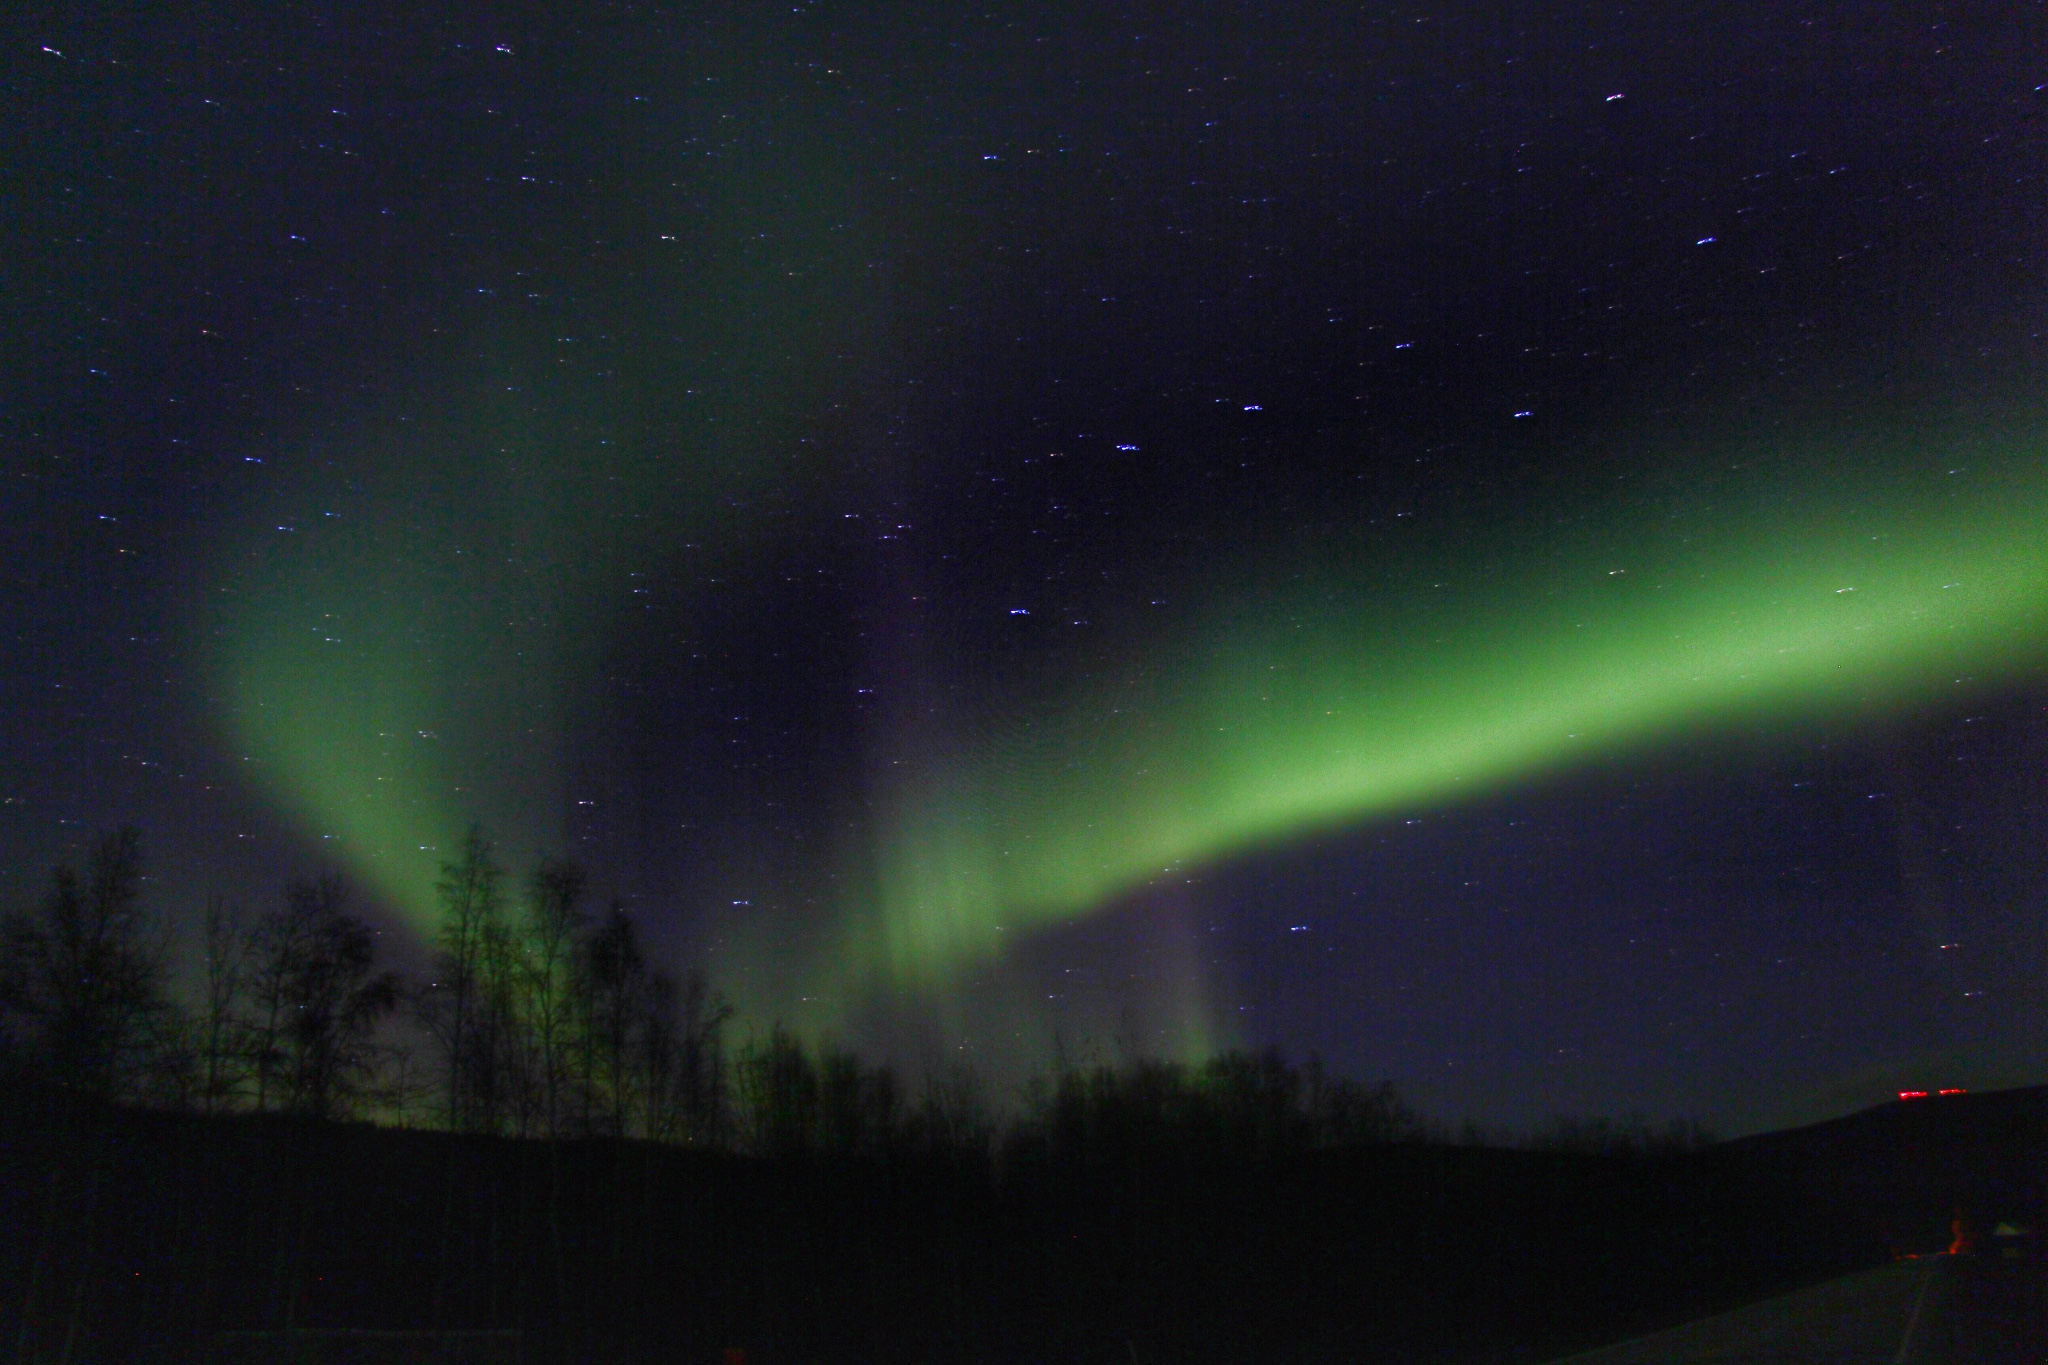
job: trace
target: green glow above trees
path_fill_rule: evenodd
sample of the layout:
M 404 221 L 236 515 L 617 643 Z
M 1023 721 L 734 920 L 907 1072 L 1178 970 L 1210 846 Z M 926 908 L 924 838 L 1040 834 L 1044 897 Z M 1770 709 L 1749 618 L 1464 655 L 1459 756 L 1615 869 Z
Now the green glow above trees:
M 1454 803 L 1602 755 L 1703 729 L 1783 718 L 1823 721 L 1934 700 L 1966 678 L 1985 683 L 2038 664 L 2048 621 L 2048 487 L 2036 438 L 1972 448 L 1963 474 L 1923 457 L 1808 466 L 1798 475 L 1721 478 L 1715 496 L 1590 504 L 1586 517 L 1463 528 L 1463 543 L 1299 567 L 1266 592 L 1219 588 L 1192 630 L 1126 646 L 1114 682 L 1085 681 L 966 744 L 915 736 L 884 767 L 875 817 L 841 858 L 839 929 L 805 981 L 840 994 L 870 982 L 937 987 L 1037 928 L 1074 919 L 1187 868 L 1352 822 Z M 564 671 L 580 668 L 577 594 L 602 575 L 566 568 L 579 528 L 571 524 L 508 557 L 506 539 L 477 557 L 527 563 L 473 568 L 422 556 L 395 520 L 322 551 L 284 551 L 231 613 L 222 660 L 228 724 L 264 785 L 383 895 L 426 925 L 435 872 L 472 819 L 494 825 L 515 861 L 547 847 L 516 801 L 558 787 L 550 716 Z
M 2048 614 L 2048 493 L 2034 448 L 1995 474 L 1983 469 L 1957 484 L 1941 469 L 1875 490 L 1856 474 L 1809 478 L 1711 515 L 1658 516 L 1500 554 L 1471 551 L 1398 582 L 1341 569 L 1297 593 L 1214 610 L 1208 631 L 1132 663 L 1127 686 L 1084 689 L 1052 724 L 1014 733 L 968 761 L 936 766 L 911 785 L 880 841 L 879 933 L 867 942 L 889 975 L 927 979 L 1000 951 L 1005 936 L 1066 919 L 1198 863 L 1354 821 L 1456 802 L 1620 747 L 1663 740 L 1686 728 L 1804 714 L 1822 718 L 1934 698 L 1964 679 L 1987 680 L 2039 661 Z

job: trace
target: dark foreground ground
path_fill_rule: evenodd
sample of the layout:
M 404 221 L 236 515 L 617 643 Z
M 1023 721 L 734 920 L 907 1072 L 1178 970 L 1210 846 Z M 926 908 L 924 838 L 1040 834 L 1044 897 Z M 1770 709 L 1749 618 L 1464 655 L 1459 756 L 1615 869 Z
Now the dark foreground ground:
M 1884 1264 L 1896 1250 L 1934 1250 L 1946 1240 L 1951 1202 L 2026 1199 L 2004 1170 L 2038 1169 L 2038 1123 L 1984 1127 L 1995 1106 L 1970 1111 L 1990 1138 L 1945 1138 L 1931 1110 L 1846 1130 L 1662 1156 L 1615 1157 L 1413 1144 L 1263 1155 L 1178 1142 L 1169 1134 L 1105 1134 L 1068 1150 L 1018 1153 L 998 1165 L 970 1153 L 914 1150 L 760 1159 L 617 1142 L 545 1144 L 251 1117 L 217 1119 L 111 1110 L 32 1096 L 0 1108 L 0 1355 L 28 1361 L 196 1360 L 222 1331 L 271 1328 L 520 1329 L 527 1361 L 717 1361 L 737 1346 L 751 1365 L 843 1361 L 1112 1362 L 1301 1361 L 1506 1362 L 1547 1360 Z M 1992 1322 L 2007 1299 L 2033 1313 L 2039 1288 L 1956 1279 L 1927 1325 L 1929 1350 L 1981 1299 Z M 1888 1305 L 1923 1262 L 1848 1283 Z M 1970 1360 L 1982 1333 L 1925 1360 Z
M 1901 1262 L 1557 1362 L 1561 1365 L 1976 1365 L 2034 1365 L 2048 1359 L 2048 1296 L 2039 1260 L 2016 1265 L 1944 1256 Z

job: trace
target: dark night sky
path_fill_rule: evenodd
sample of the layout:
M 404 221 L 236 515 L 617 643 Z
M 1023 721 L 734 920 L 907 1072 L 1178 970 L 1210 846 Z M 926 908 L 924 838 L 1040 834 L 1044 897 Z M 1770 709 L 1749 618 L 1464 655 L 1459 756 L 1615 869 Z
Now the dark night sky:
M 19 906 L 94 833 L 131 820 L 149 837 L 158 909 L 176 921 L 214 889 L 262 904 L 292 872 L 343 869 L 404 946 L 446 845 L 481 819 L 514 863 L 566 846 L 633 907 L 663 956 L 700 963 L 748 1009 L 915 1058 L 943 1046 L 1014 1077 L 1062 1044 L 1101 1056 L 1271 1041 L 1401 1085 L 1433 1115 L 1526 1125 L 1552 1112 L 1692 1114 L 1730 1132 L 1846 1110 L 1906 1085 L 2038 1083 L 2048 1031 L 2048 686 L 2042 375 L 2046 36 L 2032 4 L 890 6 L 800 5 L 49 8 L 0 21 L 1 226 L 0 896 Z

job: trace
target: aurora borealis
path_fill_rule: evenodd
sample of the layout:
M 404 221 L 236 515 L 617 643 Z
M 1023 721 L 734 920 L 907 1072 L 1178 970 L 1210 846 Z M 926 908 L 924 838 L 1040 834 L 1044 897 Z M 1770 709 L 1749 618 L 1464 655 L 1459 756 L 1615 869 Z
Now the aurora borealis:
M 1469 878 L 1402 890 L 1366 849 L 1414 822 L 1573 811 L 1594 860 L 1675 839 L 1668 888 L 1582 905 L 1537 845 L 1472 835 L 1475 864 L 1512 845 L 1527 914 L 1669 956 L 1693 926 L 1636 920 L 1717 898 L 1759 985 L 1715 959 L 1655 998 L 1739 998 L 1759 1017 L 1904 972 L 1899 1001 L 1791 1062 L 1689 1034 L 1682 1051 L 1719 1058 L 1635 1106 L 1720 1104 L 1709 1076 L 1783 1066 L 1788 1089 L 1728 1113 L 1807 1112 L 1854 1077 L 1974 1048 L 2018 1066 L 2048 1010 L 2015 974 L 1994 1023 L 1957 1022 L 1963 982 L 1926 942 L 1969 934 L 2003 962 L 2042 950 L 2032 777 L 1956 796 L 1949 763 L 1879 850 L 1853 814 L 1819 821 L 1786 783 L 1759 808 L 1752 882 L 1720 880 L 1714 773 L 1838 762 L 1843 795 L 1982 712 L 2027 754 L 2048 635 L 2048 423 L 2041 415 L 2038 84 L 2020 71 L 2025 21 L 1983 15 L 1940 40 L 1849 8 L 1630 19 L 1557 6 L 1511 20 L 1469 7 L 1247 16 L 853 14 L 815 3 L 778 15 L 666 10 L 549 24 L 519 13 L 295 19 L 203 36 L 168 18 L 156 49 L 207 48 L 182 67 L 82 21 L 27 48 L 14 91 L 59 111 L 21 173 L 28 199 L 8 383 L 19 502 L 7 850 L 24 868 L 114 807 L 194 850 L 166 867 L 167 895 L 318 862 L 349 874 L 403 933 L 428 929 L 439 862 L 480 821 L 514 867 L 568 850 L 678 958 L 703 959 L 750 1015 L 914 1049 L 939 1036 L 991 1059 L 1133 1030 L 1172 1050 L 1267 1039 L 1250 982 L 1338 1002 L 1312 1042 L 1407 1079 L 1458 1064 L 1459 1038 L 1546 1030 L 1471 1001 L 1386 1026 L 1392 980 L 1458 980 L 1489 930 L 1428 940 Z M 1778 941 L 1823 941 L 1848 919 L 1891 924 L 1866 947 L 1815 952 L 1812 980 L 1782 982 Z M 1338 921 L 1393 948 L 1297 969 L 1306 924 Z M 1450 1106 L 1492 1103 L 1528 1059 L 1438 1091 Z M 1975 833 L 1923 856 L 1907 847 L 1961 801 Z M 1586 955 L 1530 946 L 1527 972 L 1562 991 Z M 1261 908 L 1242 889 L 1260 878 L 1344 889 Z M 1640 1076 L 1640 1025 L 1616 1025 L 1610 1048 L 1607 1077 Z M 1678 782 L 1654 815 L 1586 792 Z M 1641 1083 L 1579 1078 L 1584 1104 L 1616 1105 Z M 1499 1111 L 1532 1113 L 1555 1086 L 1530 1079 Z M 1071 1011 L 1051 978 L 1112 981 Z
M 1324 566 L 1324 584 L 1233 607 L 1225 594 L 1199 608 L 1194 629 L 1115 656 L 1116 680 L 1060 689 L 951 753 L 921 734 L 866 839 L 875 871 L 847 895 L 845 929 L 811 971 L 826 992 L 893 982 L 943 986 L 953 970 L 1002 954 L 1003 935 L 1090 913 L 1162 873 L 1350 821 L 1449 804 L 1622 745 L 1655 741 L 1682 727 L 1885 707 L 1938 695 L 1960 672 L 1990 681 L 2037 664 L 2048 641 L 2040 437 L 2024 432 L 1964 446 L 1950 438 L 1888 486 L 1800 472 L 1761 492 L 1732 479 L 1712 511 L 1581 530 L 1577 543 L 1508 546 L 1475 563 L 1424 559 L 1428 596 L 1375 584 L 1369 564 Z M 535 626 L 479 649 L 474 628 L 445 619 L 456 586 L 382 581 L 365 566 L 374 550 L 342 534 L 336 564 L 301 569 L 272 588 L 296 612 L 268 630 L 229 629 L 235 731 L 284 798 L 424 928 L 441 855 L 492 797 L 488 774 L 531 754 L 525 731 L 498 755 L 462 731 L 485 717 L 550 717 L 549 684 L 575 646 L 560 638 L 578 608 L 567 588 L 496 589 L 492 600 Z M 511 809 L 489 812 L 498 828 L 519 819 Z
M 959 955 L 998 950 L 994 926 L 1082 913 L 1158 871 L 1349 820 L 1448 803 L 1617 744 L 1778 708 L 1834 709 L 1914 696 L 1966 672 L 1997 674 L 2038 662 L 2048 590 L 2037 477 L 2030 469 L 1974 498 L 1920 493 L 1933 515 L 1854 503 L 1852 490 L 1814 486 L 1766 531 L 1738 512 L 1688 529 L 1626 527 L 1601 559 L 1551 550 L 1540 573 L 1518 556 L 1442 570 L 1428 607 L 1388 610 L 1373 585 L 1281 598 L 1221 617 L 1204 639 L 1170 643 L 1193 667 L 1132 661 L 1164 703 L 1149 705 L 1139 689 L 1092 689 L 1049 723 L 1050 736 L 1002 736 L 956 798 L 943 775 L 922 792 L 889 849 L 880 915 L 897 970 L 942 969 Z

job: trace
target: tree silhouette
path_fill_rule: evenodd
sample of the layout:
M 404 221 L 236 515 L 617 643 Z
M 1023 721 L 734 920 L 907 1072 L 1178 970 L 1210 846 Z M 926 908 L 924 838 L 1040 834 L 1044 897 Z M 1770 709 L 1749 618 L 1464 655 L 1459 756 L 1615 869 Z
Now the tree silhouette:
M 868 1068 L 854 1051 L 839 1048 L 821 1051 L 817 1064 L 819 1092 L 819 1144 L 824 1151 L 841 1156 L 859 1156 L 880 1153 L 901 1139 L 905 1120 L 902 1089 L 895 1075 L 886 1067 Z
M 475 992 L 471 1004 L 468 1061 L 465 1066 L 471 1127 L 478 1132 L 511 1131 L 524 1137 L 537 1125 L 541 1106 L 541 1088 L 525 1017 L 525 962 L 520 938 L 495 904 L 482 921 Z
M 40 911 L 33 916 L 10 914 L 0 932 L 0 1008 L 5 1010 L 11 1044 L 32 1069 L 63 1085 L 103 1096 L 135 1098 L 162 1093 L 167 1073 L 176 1068 L 176 1015 L 164 991 L 164 950 L 149 933 L 140 899 L 142 859 L 139 830 L 127 826 L 102 839 L 93 849 L 84 880 L 68 866 L 58 865 Z
M 681 1067 L 682 1043 L 679 1025 L 678 984 L 671 974 L 656 972 L 647 976 L 643 992 L 644 1013 L 639 1027 L 638 1054 L 640 1061 L 638 1087 L 642 1100 L 644 1136 L 657 1142 L 674 1142 L 681 1136 L 683 1119 L 677 1093 Z
M 262 1016 L 257 1026 L 258 1108 L 276 1105 L 298 1113 L 330 1118 L 344 1111 L 374 1082 L 381 1054 L 374 1039 L 379 1022 L 396 1008 L 400 994 L 396 974 L 377 971 L 374 931 L 347 913 L 347 888 L 339 877 L 331 873 L 314 880 L 294 881 L 287 886 L 282 907 L 259 920 L 252 938 L 254 995 Z
M 730 1130 L 728 1095 L 729 1086 L 724 1031 L 736 1012 L 722 996 L 713 991 L 702 974 L 694 970 L 685 977 L 681 996 L 682 1050 L 679 1096 L 685 1115 L 685 1139 L 693 1144 L 715 1146 L 726 1143 Z
M 243 1014 L 252 966 L 252 937 L 236 909 L 217 896 L 208 899 L 202 926 L 198 1014 L 193 1024 L 198 1055 L 197 1099 L 202 1112 L 211 1114 L 234 1106 L 241 1098 L 252 1067 L 253 1048 L 249 1023 Z
M 583 977 L 587 1002 L 586 1083 L 600 1099 L 602 1130 L 613 1136 L 626 1136 L 637 1082 L 635 1050 L 645 1023 L 646 969 L 632 921 L 623 905 L 615 902 L 585 944 Z
M 459 862 L 444 865 L 437 888 L 440 904 L 435 975 L 418 997 L 421 1019 L 442 1052 L 446 1125 L 453 1131 L 475 1130 L 490 1119 L 488 1100 L 495 1079 L 489 1075 L 490 1057 L 479 1055 L 479 1011 L 489 984 L 487 972 L 493 941 L 502 930 L 500 876 L 492 842 L 480 826 L 473 826 L 465 837 Z
M 777 1024 L 763 1045 L 749 1045 L 737 1065 L 746 1145 L 759 1154 L 776 1156 L 800 1153 L 812 1148 L 817 1125 L 820 1093 L 818 1071 L 800 1040 Z
M 549 1137 L 561 1137 L 566 1130 L 579 1013 L 577 952 L 588 921 L 580 906 L 586 876 L 579 866 L 565 860 L 546 860 L 539 865 L 529 879 L 525 942 L 523 1014 L 534 1051 L 540 1102 L 540 1129 Z
M 643 996 L 645 1009 L 638 1044 L 642 1061 L 640 1083 L 645 1136 L 660 1141 L 714 1146 L 723 1141 L 726 1125 L 726 1081 L 722 1035 L 733 1009 L 711 991 L 701 974 L 692 971 L 679 982 L 668 973 L 654 972 L 647 976 Z

